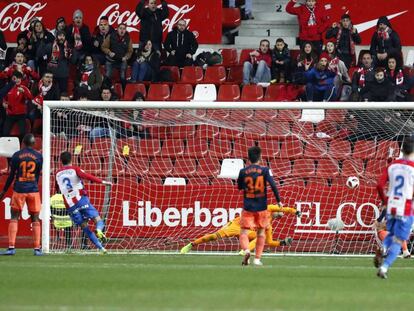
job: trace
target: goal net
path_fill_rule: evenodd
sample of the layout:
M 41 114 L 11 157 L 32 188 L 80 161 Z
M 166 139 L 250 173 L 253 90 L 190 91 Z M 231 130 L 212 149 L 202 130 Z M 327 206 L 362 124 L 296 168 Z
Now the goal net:
M 412 110 L 380 109 L 366 110 L 367 104 L 358 103 L 358 109 L 300 109 L 304 108 L 319 108 L 316 103 L 250 103 L 115 103 L 75 103 L 72 108 L 65 108 L 61 102 L 46 103 L 44 114 L 44 154 L 45 158 L 43 188 L 44 214 L 49 214 L 49 198 L 57 192 L 54 185 L 55 172 L 60 167 L 59 156 L 62 151 L 71 151 L 75 163 L 88 173 L 113 182 L 112 187 L 85 182 L 90 200 L 104 218 L 107 241 L 105 247 L 111 251 L 178 252 L 182 247 L 206 234 L 214 233 L 240 215 L 243 199 L 235 181 L 239 170 L 247 161 L 247 148 L 257 145 L 262 148 L 263 165 L 270 166 L 284 205 L 301 211 L 302 216 L 286 215 L 272 222 L 274 240 L 292 237 L 292 245 L 266 249 L 269 253 L 326 254 L 362 255 L 371 253 L 377 242 L 373 224 L 379 214 L 380 202 L 376 187 L 376 180 L 389 161 L 399 156 L 403 136 L 414 131 Z M 55 228 L 53 218 L 43 217 L 43 248 L 52 251 L 63 251 L 93 249 L 79 227 Z M 238 238 L 229 230 L 221 231 L 221 238 L 194 246 L 191 252 L 234 252 L 239 250 Z M 276 203 L 273 195 L 269 190 L 268 203 Z M 323 106 L 332 108 L 334 103 L 323 103 Z M 351 183 L 347 183 L 349 177 L 354 177 Z M 241 106 L 250 109 L 236 109 Z

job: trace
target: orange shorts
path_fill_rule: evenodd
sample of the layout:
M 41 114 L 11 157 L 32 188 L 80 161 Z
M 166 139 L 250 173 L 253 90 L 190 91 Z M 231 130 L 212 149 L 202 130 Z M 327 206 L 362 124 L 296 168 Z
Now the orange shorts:
M 40 213 L 41 207 L 41 203 L 40 196 L 39 192 L 31 193 L 21 193 L 13 192 L 12 198 L 11 201 L 11 208 L 15 210 L 22 211 L 23 208 L 26 202 L 28 209 L 29 213 L 32 214 Z
M 263 229 L 269 226 L 270 222 L 270 215 L 268 211 L 267 210 L 255 212 L 251 212 L 249 211 L 243 210 L 241 215 L 241 219 L 240 224 L 242 229 L 248 229 L 252 230 L 259 229 Z

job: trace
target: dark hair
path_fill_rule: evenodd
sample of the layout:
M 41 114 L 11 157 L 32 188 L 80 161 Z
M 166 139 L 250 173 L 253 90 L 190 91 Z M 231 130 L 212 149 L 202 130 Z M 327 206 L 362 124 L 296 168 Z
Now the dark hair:
M 248 149 L 248 157 L 250 162 L 252 163 L 256 163 L 260 160 L 261 154 L 261 148 L 257 146 L 253 146 Z
M 262 41 L 261 39 L 259 44 L 260 46 L 263 42 L 267 42 L 270 48 L 270 41 L 266 39 L 262 39 Z
M 19 71 L 15 70 L 16 71 L 13 71 L 12 77 L 17 77 L 15 78 L 21 79 L 23 78 L 23 74 Z
M 67 165 L 71 163 L 72 159 L 72 156 L 70 152 L 66 151 L 65 151 L 61 153 L 60 158 L 63 165 Z
M 351 19 L 350 15 L 348 14 L 343 14 L 341 17 L 341 19 Z
M 42 77 L 43 77 L 48 74 L 52 75 L 53 76 L 54 76 L 53 72 L 49 70 L 47 70 L 43 73 Z
M 377 73 L 381 72 L 385 73 L 385 68 L 383 67 L 378 67 L 375 69 L 375 73 Z
M 142 99 L 140 100 L 145 101 L 145 99 L 144 95 L 140 92 L 139 91 L 135 93 L 132 99 L 134 101 L 138 100 L 136 99 Z
M 23 144 L 28 147 L 31 147 L 35 145 L 35 138 L 33 134 L 29 133 L 25 135 L 23 139 Z
M 285 43 L 285 42 L 282 38 L 278 38 L 276 41 L 276 43 L 281 42 Z
M 403 153 L 403 154 L 407 155 L 413 153 L 414 151 L 414 134 L 412 134 L 410 135 L 405 137 L 403 143 L 401 150 Z
M 66 92 L 61 92 L 60 95 L 60 97 L 69 97 L 69 94 Z

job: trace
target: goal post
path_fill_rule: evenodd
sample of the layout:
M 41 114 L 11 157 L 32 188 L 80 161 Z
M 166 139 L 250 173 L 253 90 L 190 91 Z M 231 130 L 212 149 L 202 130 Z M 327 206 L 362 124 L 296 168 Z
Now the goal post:
M 73 226 L 67 230 L 56 229 L 50 219 L 50 198 L 54 193 L 54 173 L 59 167 L 59 153 L 68 150 L 74 154 L 74 162 L 86 171 L 115 184 L 111 187 L 85 183 L 92 203 L 103 216 L 108 239 L 107 248 L 111 251 L 133 251 L 178 252 L 183 246 L 205 234 L 215 232 L 240 214 L 243 199 L 232 178 L 221 178 L 228 158 L 233 165 L 240 159 L 246 163 L 247 149 L 253 145 L 262 147 L 264 165 L 270 166 L 285 205 L 294 207 L 302 212 L 301 219 L 289 214 L 273 221 L 273 238 L 281 240 L 289 236 L 293 238 L 293 245 L 269 249 L 269 253 L 365 255 L 371 252 L 376 242 L 372 224 L 378 214 L 379 200 L 375 187 L 375 180 L 391 159 L 398 157 L 402 137 L 414 131 L 413 114 L 413 103 L 287 102 L 79 102 L 45 101 L 43 109 L 42 243 L 44 252 L 80 250 L 89 247 L 80 229 Z M 193 247 L 193 251 L 201 253 L 237 251 L 238 247 L 237 237 L 224 237 Z M 360 184 L 354 188 L 346 187 L 347 177 L 356 177 Z M 344 228 L 331 228 L 332 219 L 342 221 Z M 273 194 L 268 193 L 268 202 L 274 204 Z

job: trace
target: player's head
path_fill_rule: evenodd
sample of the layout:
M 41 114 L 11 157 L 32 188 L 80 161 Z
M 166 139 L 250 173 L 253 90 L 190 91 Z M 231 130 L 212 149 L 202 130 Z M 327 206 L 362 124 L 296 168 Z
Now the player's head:
M 403 143 L 401 151 L 402 151 L 405 156 L 407 156 L 413 153 L 414 153 L 414 134 L 412 134 L 410 135 L 405 137 Z
M 23 141 L 24 146 L 29 147 L 33 147 L 35 144 L 35 138 L 33 134 L 29 133 L 24 136 Z
M 258 163 L 261 159 L 261 148 L 257 146 L 254 146 L 248 149 L 248 158 L 251 163 Z
M 72 160 L 72 156 L 70 152 L 66 151 L 64 152 L 62 152 L 60 156 L 61 161 L 63 165 L 67 165 L 71 164 Z
M 20 85 L 23 78 L 23 74 L 19 71 L 18 72 L 17 70 L 13 72 L 12 77 L 12 81 L 13 81 L 17 84 L 15 85 Z

